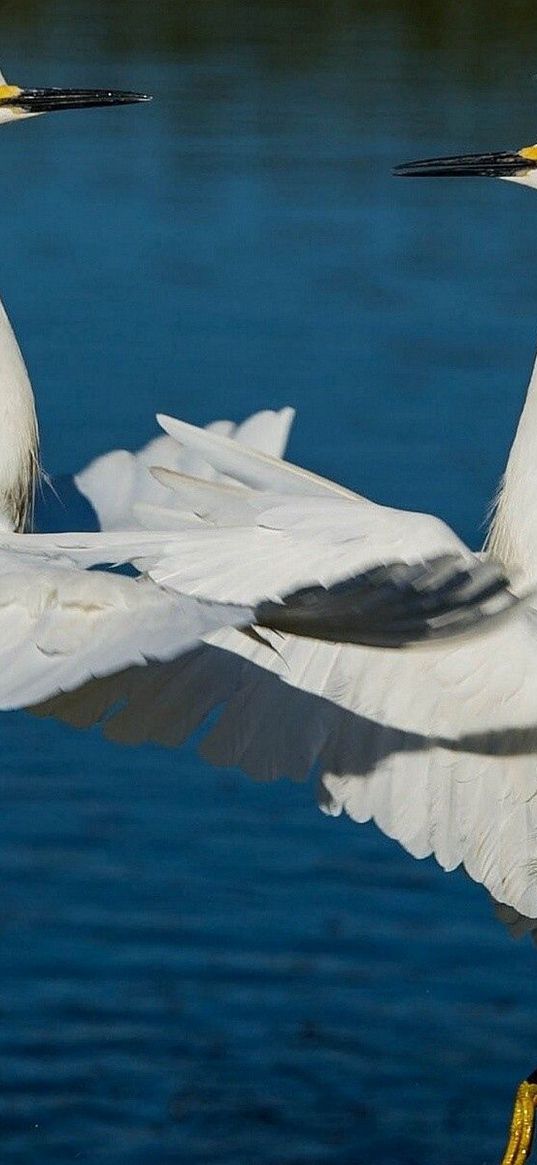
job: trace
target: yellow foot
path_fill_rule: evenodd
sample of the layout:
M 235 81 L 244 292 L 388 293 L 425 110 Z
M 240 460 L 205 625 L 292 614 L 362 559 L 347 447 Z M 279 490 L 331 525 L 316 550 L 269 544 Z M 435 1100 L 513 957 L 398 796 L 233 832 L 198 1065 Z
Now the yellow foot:
M 529 1078 L 521 1083 L 516 1094 L 507 1147 L 503 1157 L 501 1165 L 524 1165 L 528 1161 L 533 1139 L 537 1105 L 537 1073 L 533 1072 Z

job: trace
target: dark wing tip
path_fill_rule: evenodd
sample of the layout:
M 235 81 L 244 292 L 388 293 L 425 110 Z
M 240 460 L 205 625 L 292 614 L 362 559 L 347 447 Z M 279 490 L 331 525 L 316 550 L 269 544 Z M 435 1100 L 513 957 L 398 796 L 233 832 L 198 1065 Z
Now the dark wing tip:
M 451 554 L 412 564 L 394 562 L 379 566 L 328 587 L 318 586 L 303 588 L 284 597 L 281 603 L 269 601 L 260 604 L 255 611 L 255 624 L 284 632 L 315 639 L 380 647 L 400 648 L 484 630 L 513 610 L 520 601 L 510 592 L 508 581 L 502 569 L 493 562 L 467 559 Z

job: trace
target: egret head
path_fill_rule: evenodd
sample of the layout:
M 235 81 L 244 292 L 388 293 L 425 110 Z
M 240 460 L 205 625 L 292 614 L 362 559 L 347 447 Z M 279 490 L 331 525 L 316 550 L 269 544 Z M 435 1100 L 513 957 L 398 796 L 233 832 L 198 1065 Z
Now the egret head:
M 0 72 L 0 124 L 57 110 L 74 109 L 125 104 L 149 101 L 150 97 L 144 94 L 120 91 L 96 89 L 92 90 L 49 88 L 25 88 L 7 84 Z
M 427 159 L 403 164 L 394 168 L 394 175 L 406 177 L 494 177 L 516 182 L 537 188 L 537 145 L 531 145 L 512 152 L 484 153 Z

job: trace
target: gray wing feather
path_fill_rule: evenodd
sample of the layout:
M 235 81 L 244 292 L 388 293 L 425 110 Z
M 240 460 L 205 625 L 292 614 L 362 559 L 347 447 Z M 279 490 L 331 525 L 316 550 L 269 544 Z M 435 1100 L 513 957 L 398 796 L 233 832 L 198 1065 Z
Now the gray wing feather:
M 510 613 L 522 601 L 509 591 L 509 582 L 502 569 L 492 561 L 462 560 L 456 555 L 443 555 L 426 562 L 410 564 L 394 562 L 368 570 L 334 585 L 302 588 L 286 595 L 281 602 L 265 601 L 257 606 L 255 615 L 257 626 L 314 639 L 387 648 L 400 648 L 485 630 Z

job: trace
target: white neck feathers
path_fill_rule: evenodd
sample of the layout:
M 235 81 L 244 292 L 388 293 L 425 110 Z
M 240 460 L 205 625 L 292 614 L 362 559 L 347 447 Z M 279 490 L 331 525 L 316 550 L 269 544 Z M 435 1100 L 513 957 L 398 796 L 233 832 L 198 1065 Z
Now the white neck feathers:
M 23 529 L 31 512 L 35 487 L 38 475 L 38 432 L 33 393 L 24 361 L 3 305 L 0 302 L 0 526 L 18 530 Z
M 517 576 L 516 581 L 525 584 L 537 582 L 537 361 L 532 373 L 525 402 L 507 464 L 499 489 L 490 528 L 485 547 L 488 552 L 504 564 L 509 571 Z

